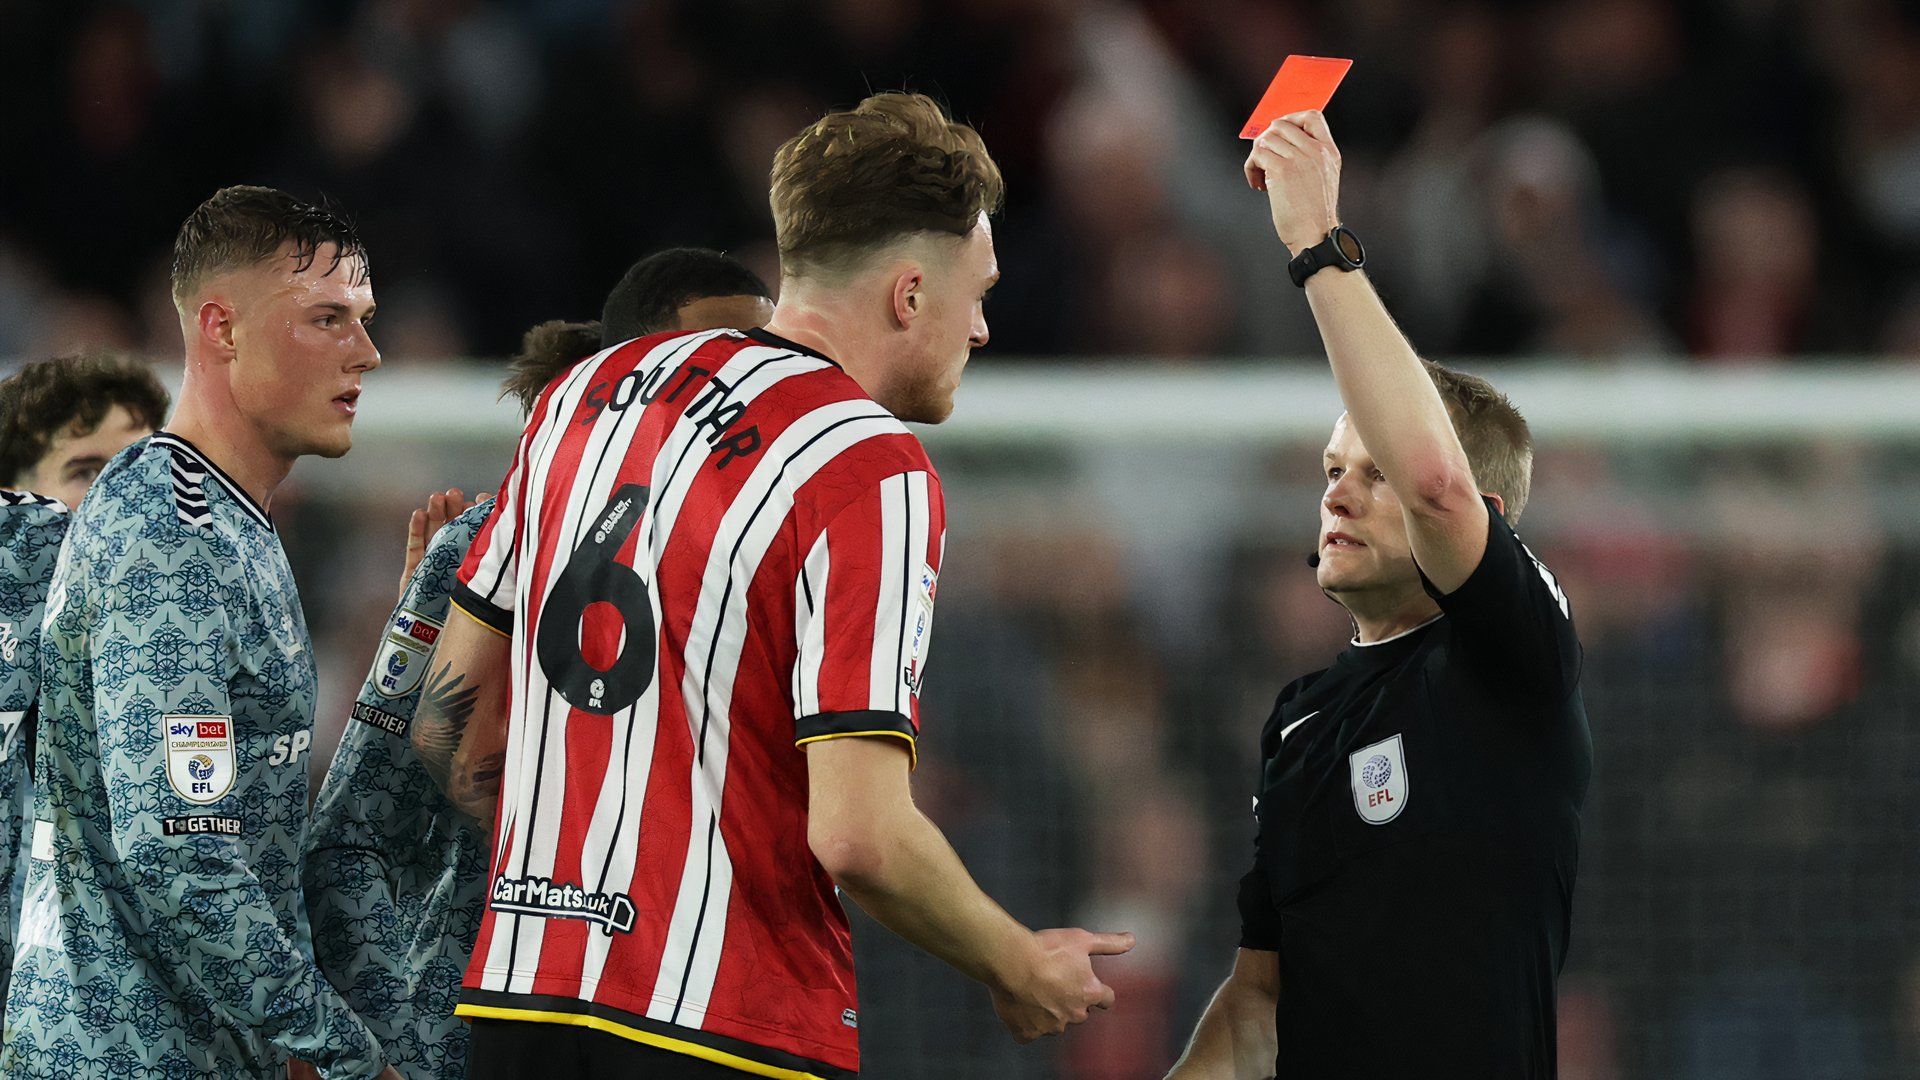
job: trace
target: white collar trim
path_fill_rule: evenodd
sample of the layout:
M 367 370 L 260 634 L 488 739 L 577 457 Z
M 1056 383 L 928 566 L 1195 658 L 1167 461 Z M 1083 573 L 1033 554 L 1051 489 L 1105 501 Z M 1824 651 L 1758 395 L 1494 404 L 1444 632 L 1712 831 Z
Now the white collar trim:
M 1360 642 L 1357 632 L 1350 643 L 1353 646 L 1363 648 L 1379 646 L 1398 640 L 1429 626 L 1443 618 L 1445 613 L 1443 612 L 1413 627 L 1384 639 L 1373 642 Z
M 244 489 L 192 443 L 180 436 L 161 429 L 151 436 L 151 442 L 167 448 L 176 454 L 186 456 L 199 465 L 219 483 L 240 506 L 243 511 L 267 529 L 274 530 L 274 525 L 270 516 Z

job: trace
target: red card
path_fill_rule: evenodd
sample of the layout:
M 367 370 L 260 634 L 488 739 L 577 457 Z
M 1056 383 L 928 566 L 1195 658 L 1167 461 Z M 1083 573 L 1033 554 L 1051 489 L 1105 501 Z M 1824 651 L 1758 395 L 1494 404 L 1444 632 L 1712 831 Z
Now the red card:
M 1298 111 L 1324 109 L 1353 63 L 1350 59 L 1289 55 L 1240 133 L 1242 139 L 1254 139 L 1277 118 Z

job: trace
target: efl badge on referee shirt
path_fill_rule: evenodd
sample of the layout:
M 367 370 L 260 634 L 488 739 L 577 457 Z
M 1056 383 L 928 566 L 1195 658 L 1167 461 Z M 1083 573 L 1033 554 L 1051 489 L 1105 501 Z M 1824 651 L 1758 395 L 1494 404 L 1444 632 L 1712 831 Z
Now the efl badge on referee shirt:
M 189 803 L 202 804 L 215 802 L 231 790 L 236 774 L 232 718 L 224 716 L 168 714 L 161 717 L 167 752 L 167 776 L 170 786 Z
M 1368 824 L 1381 825 L 1394 820 L 1404 808 L 1410 790 L 1400 735 L 1395 736 L 1363 748 L 1349 755 L 1350 784 L 1357 812 Z

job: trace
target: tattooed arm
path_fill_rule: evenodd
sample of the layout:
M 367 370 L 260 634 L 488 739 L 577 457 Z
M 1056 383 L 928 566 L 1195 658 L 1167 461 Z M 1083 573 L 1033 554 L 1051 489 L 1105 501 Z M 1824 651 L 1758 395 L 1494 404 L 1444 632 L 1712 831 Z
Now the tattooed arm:
M 484 823 L 492 822 L 506 753 L 509 694 L 509 640 L 479 621 L 464 615 L 456 606 L 436 646 L 436 667 L 427 676 L 412 726 L 411 741 L 425 768 L 455 806 Z

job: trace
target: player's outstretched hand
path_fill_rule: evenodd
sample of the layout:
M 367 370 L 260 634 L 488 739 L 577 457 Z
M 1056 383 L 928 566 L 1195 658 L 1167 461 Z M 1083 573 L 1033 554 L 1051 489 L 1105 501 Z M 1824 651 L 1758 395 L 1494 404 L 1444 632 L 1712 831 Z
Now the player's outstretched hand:
M 423 557 L 430 539 L 441 527 L 473 505 L 457 487 L 430 496 L 424 508 L 414 510 L 410 517 L 405 553 L 404 569 L 400 581 L 400 596 L 404 596 L 413 572 Z
M 1251 187 L 1267 191 L 1273 223 L 1280 240 L 1295 252 L 1319 243 L 1339 221 L 1337 203 L 1342 159 L 1322 113 L 1314 110 L 1288 114 L 1272 122 L 1255 140 L 1243 168 Z
M 1091 1010 L 1111 1008 L 1115 992 L 1098 978 L 1092 967 L 1091 955 L 1122 955 L 1135 945 L 1132 933 L 1097 933 L 1079 929 L 1048 929 L 1034 934 L 1034 949 L 1024 978 L 1007 988 L 992 990 L 996 1012 L 1017 1043 L 1025 1044 L 1043 1036 L 1061 1034 L 1069 1026 L 1087 1021 Z

